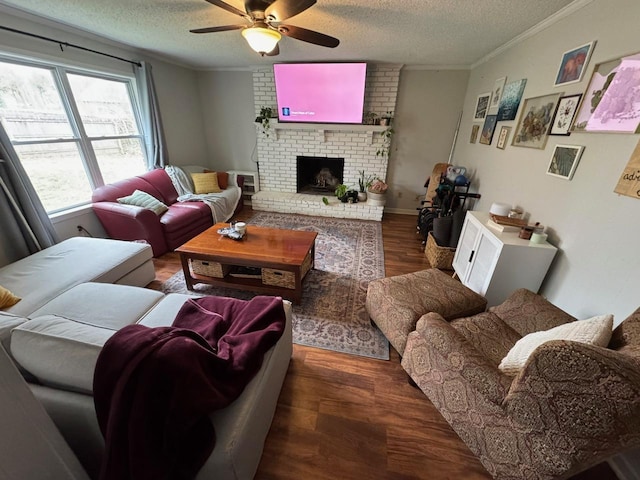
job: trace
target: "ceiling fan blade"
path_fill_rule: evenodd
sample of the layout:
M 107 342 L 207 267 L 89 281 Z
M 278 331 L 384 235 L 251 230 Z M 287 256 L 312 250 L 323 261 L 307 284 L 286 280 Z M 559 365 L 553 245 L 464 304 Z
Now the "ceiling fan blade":
M 325 47 L 334 48 L 338 46 L 340 42 L 338 39 L 318 32 L 291 25 L 278 25 L 277 30 L 283 35 L 310 43 Z
M 280 52 L 279 45 L 276 44 L 275 48 L 271 51 L 265 54 L 267 56 L 275 56 L 279 55 Z
M 280 22 L 299 14 L 312 6 L 316 3 L 316 0 L 275 0 L 265 11 L 266 18 L 270 21 Z
M 243 17 L 247 17 L 247 13 L 233 6 L 228 4 L 225 2 L 221 0 L 205 0 L 213 5 L 214 5 L 233 13 Z
M 200 34 L 205 33 L 210 33 L 242 29 L 246 28 L 246 25 L 228 25 L 227 26 L 209 27 L 189 30 L 192 33 Z

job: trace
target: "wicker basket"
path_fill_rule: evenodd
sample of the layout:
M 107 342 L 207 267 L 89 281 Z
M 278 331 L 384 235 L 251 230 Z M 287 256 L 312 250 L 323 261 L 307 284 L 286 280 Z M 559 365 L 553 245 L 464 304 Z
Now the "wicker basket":
M 224 265 L 217 262 L 193 259 L 190 259 L 191 269 L 194 274 L 218 278 L 224 278 L 229 272 L 231 267 L 228 265 Z
M 432 268 L 447 270 L 454 270 L 452 265 L 456 249 L 448 247 L 441 247 L 437 245 L 436 241 L 431 232 L 429 232 L 425 249 L 425 255 Z
M 269 285 L 278 286 L 290 289 L 295 289 L 295 273 L 290 271 L 280 270 L 276 269 L 262 268 L 262 284 Z M 312 263 L 311 252 L 309 252 L 305 258 L 301 267 L 301 278 L 304 278 L 310 269 Z

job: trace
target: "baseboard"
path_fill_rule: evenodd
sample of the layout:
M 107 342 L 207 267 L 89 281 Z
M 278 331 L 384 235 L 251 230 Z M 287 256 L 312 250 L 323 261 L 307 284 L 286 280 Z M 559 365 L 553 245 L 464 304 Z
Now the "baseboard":
M 412 215 L 417 217 L 418 213 L 418 210 L 414 209 L 413 210 L 409 209 L 402 209 L 385 207 L 384 211 L 387 213 L 401 214 L 404 215 Z

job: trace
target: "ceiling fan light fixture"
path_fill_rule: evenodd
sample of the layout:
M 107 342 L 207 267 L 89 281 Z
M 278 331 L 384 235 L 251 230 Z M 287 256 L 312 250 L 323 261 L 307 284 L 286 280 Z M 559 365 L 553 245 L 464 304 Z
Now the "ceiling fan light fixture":
M 277 31 L 272 29 L 261 27 L 252 27 L 248 28 L 245 28 L 241 33 L 253 50 L 263 55 L 270 52 L 274 49 L 281 38 L 281 34 Z

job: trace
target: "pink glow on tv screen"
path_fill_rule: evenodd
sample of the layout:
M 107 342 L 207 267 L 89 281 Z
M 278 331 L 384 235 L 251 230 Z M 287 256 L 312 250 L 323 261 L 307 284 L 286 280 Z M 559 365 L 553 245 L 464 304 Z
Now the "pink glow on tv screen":
M 275 64 L 274 69 L 279 121 L 286 122 L 334 123 L 362 123 L 366 70 L 366 63 L 308 63 L 306 64 Z

